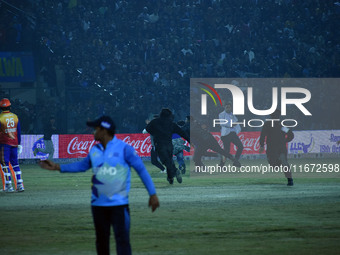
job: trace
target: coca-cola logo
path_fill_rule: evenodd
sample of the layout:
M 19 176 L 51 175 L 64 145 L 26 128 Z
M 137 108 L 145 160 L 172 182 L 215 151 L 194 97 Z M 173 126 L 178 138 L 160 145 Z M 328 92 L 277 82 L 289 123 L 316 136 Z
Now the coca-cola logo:
M 144 139 L 132 138 L 128 135 L 129 136 L 124 137 L 123 141 L 133 147 L 135 150 L 141 154 L 150 153 L 150 152 L 152 148 L 150 136 L 145 137 Z
M 259 139 L 260 141 L 260 136 L 259 136 L 256 138 L 246 138 L 245 139 L 244 134 L 240 134 L 239 137 L 244 147 L 244 150 L 249 151 L 259 151 L 260 146 Z M 237 148 L 234 144 L 234 149 L 237 150 Z
M 67 153 L 70 154 L 88 154 L 90 150 L 93 146 L 95 144 L 95 140 L 91 139 L 93 140 L 88 141 L 84 140 L 86 141 L 81 140 L 76 136 L 70 141 L 67 147 Z
M 252 152 L 259 151 L 260 146 L 259 139 L 260 141 L 260 136 L 254 137 L 245 137 L 245 135 L 244 134 L 240 134 L 239 137 L 244 147 L 244 151 Z M 221 139 L 220 135 L 216 134 L 213 134 L 214 137 L 217 141 L 221 148 L 224 148 L 224 145 L 222 140 Z M 233 147 L 236 152 L 237 150 L 237 149 L 236 145 L 233 144 Z M 207 150 L 210 151 L 212 150 Z

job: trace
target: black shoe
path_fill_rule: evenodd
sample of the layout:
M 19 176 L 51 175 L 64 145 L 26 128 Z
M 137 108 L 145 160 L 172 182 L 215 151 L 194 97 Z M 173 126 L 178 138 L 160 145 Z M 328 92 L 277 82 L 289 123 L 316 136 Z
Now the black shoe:
M 169 184 L 173 184 L 174 182 L 174 178 L 171 178 L 167 177 L 167 182 L 168 180 Z
M 179 169 L 177 169 L 176 174 L 176 179 L 178 183 L 182 183 L 182 179 L 181 172 Z
M 241 167 L 241 164 L 236 158 L 233 163 L 233 166 L 237 167 Z
M 287 186 L 294 186 L 293 179 L 292 178 L 288 178 L 288 181 Z

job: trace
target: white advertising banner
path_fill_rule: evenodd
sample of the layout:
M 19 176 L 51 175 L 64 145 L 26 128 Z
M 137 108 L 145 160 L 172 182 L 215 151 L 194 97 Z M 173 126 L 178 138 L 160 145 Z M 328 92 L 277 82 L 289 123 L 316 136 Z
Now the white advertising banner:
M 43 139 L 43 135 L 22 135 L 21 138 L 21 145 L 23 146 L 23 150 L 21 154 L 17 155 L 19 159 L 31 159 L 35 158 L 40 159 L 47 159 L 48 156 L 49 155 L 39 151 L 35 157 L 33 153 L 35 148 L 45 148 L 44 140 Z M 52 136 L 52 140 L 54 147 L 54 154 L 53 158 L 59 158 L 59 135 L 54 135 Z
M 288 154 L 297 154 L 318 153 L 325 153 L 340 154 L 340 143 L 338 146 L 337 142 L 340 141 L 340 130 L 320 130 L 316 131 L 294 131 L 294 138 L 288 145 Z

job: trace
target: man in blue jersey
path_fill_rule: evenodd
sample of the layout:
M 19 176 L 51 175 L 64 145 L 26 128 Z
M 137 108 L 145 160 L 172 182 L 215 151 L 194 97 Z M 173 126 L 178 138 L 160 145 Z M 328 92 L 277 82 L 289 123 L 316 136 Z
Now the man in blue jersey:
M 109 254 L 110 250 L 109 246 L 110 228 L 112 226 L 114 230 L 117 254 L 131 254 L 131 249 L 129 237 L 130 222 L 128 194 L 130 189 L 131 174 L 130 167 L 135 169 L 145 186 L 150 196 L 149 201 L 149 205 L 154 212 L 159 207 L 159 203 L 155 188 L 151 178 L 142 161 L 133 148 L 115 137 L 115 125 L 111 118 L 107 116 L 103 116 L 94 121 L 87 122 L 88 126 L 95 128 L 94 133 L 95 140 L 100 142 L 91 149 L 87 157 L 82 161 L 69 164 L 60 165 L 48 160 L 41 161 L 40 166 L 45 169 L 52 170 L 58 170 L 63 173 L 66 172 L 83 172 L 91 168 L 93 169 L 92 186 L 92 195 L 91 200 L 92 212 L 96 234 L 96 244 L 97 254 Z

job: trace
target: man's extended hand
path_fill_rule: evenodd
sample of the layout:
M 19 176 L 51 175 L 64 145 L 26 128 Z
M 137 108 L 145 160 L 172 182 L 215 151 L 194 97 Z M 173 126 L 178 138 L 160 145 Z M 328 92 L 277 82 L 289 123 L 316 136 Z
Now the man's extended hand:
M 43 160 L 39 162 L 40 167 L 44 169 L 51 170 L 60 170 L 60 165 L 53 162 L 54 161 L 47 160 Z
M 149 199 L 149 207 L 151 207 L 153 213 L 159 206 L 159 202 L 158 198 L 156 194 L 152 195 L 151 195 Z

